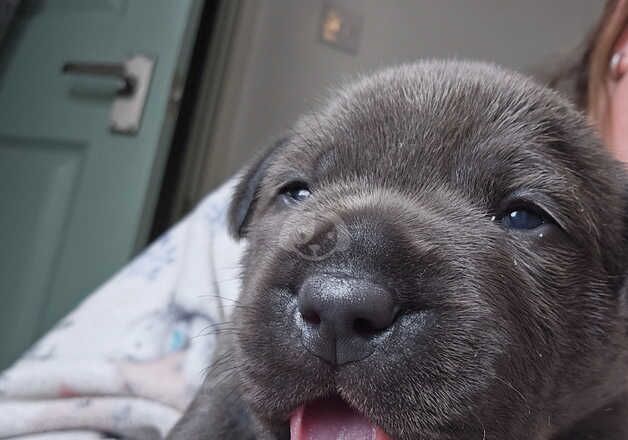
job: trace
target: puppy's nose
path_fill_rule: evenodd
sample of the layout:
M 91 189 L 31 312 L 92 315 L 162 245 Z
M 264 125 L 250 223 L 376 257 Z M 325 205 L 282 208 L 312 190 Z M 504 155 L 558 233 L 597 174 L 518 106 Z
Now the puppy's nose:
M 302 331 L 303 343 L 310 352 L 334 365 L 339 365 L 365 358 L 373 352 L 395 320 L 397 309 L 392 295 L 383 287 L 370 281 L 337 275 L 312 276 L 303 283 L 298 294 L 298 311 L 300 315 L 298 321 Z

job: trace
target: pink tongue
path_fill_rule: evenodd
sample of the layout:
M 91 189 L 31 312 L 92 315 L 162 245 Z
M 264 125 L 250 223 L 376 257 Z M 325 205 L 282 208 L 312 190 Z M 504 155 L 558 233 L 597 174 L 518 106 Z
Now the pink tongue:
M 374 425 L 366 418 L 355 411 L 339 398 L 331 398 L 307 403 L 299 408 L 292 414 L 290 422 L 291 440 L 392 440 L 380 428 Z

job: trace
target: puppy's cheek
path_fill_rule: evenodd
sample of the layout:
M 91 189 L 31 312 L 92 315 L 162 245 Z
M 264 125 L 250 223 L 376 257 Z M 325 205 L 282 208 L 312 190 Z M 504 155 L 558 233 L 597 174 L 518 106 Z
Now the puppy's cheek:
M 529 349 L 518 354 L 519 360 L 511 364 L 516 369 L 522 365 L 526 368 L 518 373 L 534 387 L 533 373 L 545 371 L 545 376 L 551 376 L 554 372 L 569 370 L 574 365 L 563 365 L 565 359 L 580 351 L 592 352 L 605 350 L 603 336 L 606 332 L 611 333 L 612 317 L 616 312 L 616 306 L 608 278 L 600 258 L 595 256 L 595 242 L 585 245 L 576 242 L 558 228 L 548 228 L 532 236 L 526 234 L 509 236 L 506 246 L 511 256 L 511 279 L 520 279 L 521 286 L 510 301 L 517 306 L 512 309 L 515 314 L 520 307 L 523 312 L 512 318 Z M 517 295 L 520 299 L 517 305 Z
M 512 261 L 512 268 L 530 287 L 530 302 L 551 305 L 555 314 L 564 309 L 565 316 L 584 311 L 573 307 L 575 301 L 581 301 L 585 307 L 588 302 L 596 303 L 599 299 L 590 292 L 599 292 L 607 287 L 604 281 L 607 276 L 606 270 L 601 263 L 601 258 L 595 255 L 601 252 L 595 243 L 577 243 L 559 228 L 554 226 L 547 228 L 543 228 L 534 233 L 511 237 Z
M 323 396 L 330 388 L 329 379 L 331 375 L 329 367 L 317 358 L 309 355 L 302 346 L 301 336 L 294 322 L 296 310 L 296 298 L 292 291 L 267 284 L 245 284 L 245 299 L 234 317 L 239 326 L 237 339 L 238 361 L 238 372 L 242 380 L 244 395 L 252 410 L 263 419 L 279 423 L 287 420 L 292 410 L 302 404 L 304 399 L 311 400 Z
M 446 424 L 466 424 L 467 420 L 455 420 L 459 415 L 468 414 L 468 407 L 476 407 L 488 397 L 498 375 L 503 378 L 503 374 L 498 368 L 503 359 L 510 359 L 509 349 L 522 346 L 512 335 L 519 330 L 510 320 L 521 319 L 520 315 L 505 316 L 503 304 L 506 285 L 497 274 L 480 270 L 477 266 L 467 268 L 470 274 L 459 273 L 450 268 L 446 271 L 457 275 L 448 283 L 434 281 L 430 287 L 431 295 L 440 295 L 440 299 L 431 303 L 438 306 L 421 312 L 402 316 L 395 336 L 373 356 L 343 372 L 338 381 L 355 401 L 384 402 L 373 407 L 369 416 L 383 424 L 389 417 L 388 409 L 393 407 L 400 417 L 412 419 L 417 407 L 421 409 L 422 430 L 435 430 Z M 451 409 L 447 418 L 442 413 L 443 406 Z M 359 372 L 369 371 L 368 378 Z M 491 289 L 492 295 L 486 293 Z
M 295 357 L 291 346 L 296 340 L 290 331 L 290 327 L 286 325 L 287 317 L 274 313 L 274 307 L 264 307 L 257 304 L 243 306 L 251 309 L 246 312 L 240 312 L 236 318 L 240 321 L 237 341 L 238 357 L 238 371 L 242 379 L 244 396 L 256 411 L 274 416 L 283 409 L 275 406 L 276 402 L 286 402 L 288 390 L 295 389 L 295 384 L 290 384 L 290 377 L 286 372 L 290 367 L 290 363 Z M 266 291 L 269 296 L 277 292 Z
M 420 325 L 406 317 L 397 337 L 390 340 L 382 350 L 360 363 L 349 366 L 338 375 L 337 381 L 349 402 L 369 402 L 368 418 L 383 426 L 391 422 L 390 414 L 392 408 L 396 417 L 417 424 L 406 428 L 407 432 L 417 434 L 413 438 L 420 438 L 419 433 L 435 432 L 447 425 L 454 426 L 462 432 L 475 432 L 477 421 L 468 418 L 468 408 L 479 408 L 484 401 L 491 398 L 497 375 L 512 384 L 512 378 L 504 378 L 497 369 L 500 359 L 509 345 L 508 335 L 500 330 L 502 322 L 496 317 L 480 316 L 476 314 L 472 322 L 468 317 L 453 314 L 425 316 L 426 321 Z M 499 382 L 496 397 L 503 391 Z M 421 418 L 416 417 L 417 408 L 420 408 Z M 447 415 L 441 410 L 448 407 Z M 513 413 L 518 407 L 512 406 Z

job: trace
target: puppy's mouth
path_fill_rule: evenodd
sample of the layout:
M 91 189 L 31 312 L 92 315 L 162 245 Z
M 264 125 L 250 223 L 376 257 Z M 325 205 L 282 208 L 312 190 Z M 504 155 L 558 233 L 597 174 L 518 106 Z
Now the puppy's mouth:
M 358 412 L 337 396 L 334 396 L 309 402 L 299 407 L 292 415 L 290 421 L 290 440 L 392 440 L 384 431 Z

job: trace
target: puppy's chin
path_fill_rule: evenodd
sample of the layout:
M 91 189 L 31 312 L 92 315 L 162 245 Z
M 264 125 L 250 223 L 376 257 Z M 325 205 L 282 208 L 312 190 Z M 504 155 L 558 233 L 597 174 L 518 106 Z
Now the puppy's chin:
M 366 417 L 351 407 L 337 395 L 333 395 L 326 398 L 306 403 L 298 408 L 290 417 L 290 440 L 333 440 L 341 438 L 348 440 L 392 440 L 381 428 L 374 424 Z

